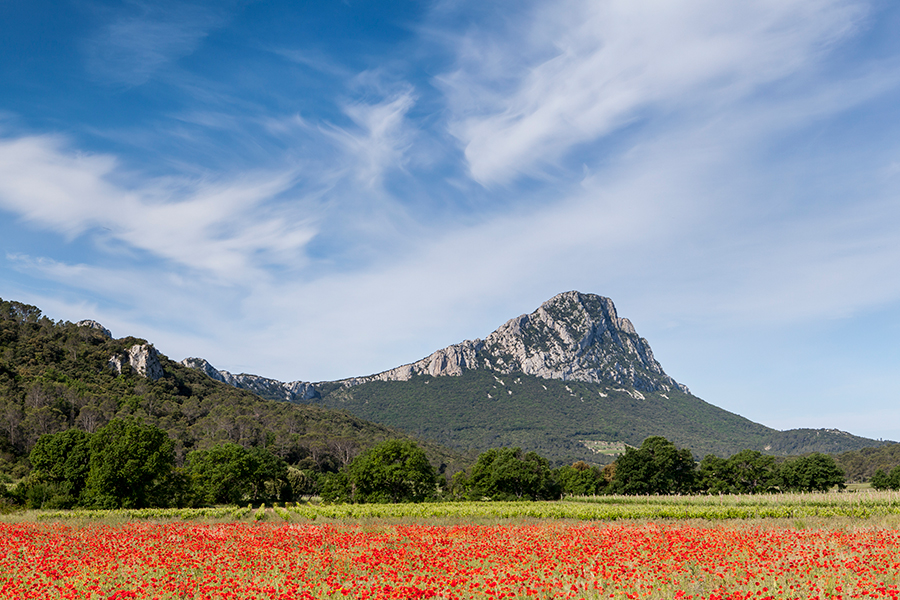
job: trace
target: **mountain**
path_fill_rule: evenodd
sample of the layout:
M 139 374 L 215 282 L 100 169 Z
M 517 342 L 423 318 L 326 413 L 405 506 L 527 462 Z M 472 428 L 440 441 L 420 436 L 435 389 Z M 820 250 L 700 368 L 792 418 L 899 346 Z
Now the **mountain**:
M 284 383 L 276 380 L 249 374 L 241 374 L 235 375 L 223 370 L 216 370 L 207 360 L 200 358 L 187 358 L 181 361 L 182 366 L 202 371 L 211 378 L 237 388 L 246 390 L 265 398 L 290 402 L 301 402 L 315 398 L 319 395 L 312 383 L 297 381 Z
M 646 340 L 638 335 L 630 320 L 619 317 L 611 299 L 572 291 L 553 297 L 533 312 L 510 320 L 482 340 L 466 341 L 441 349 L 418 361 L 376 374 L 333 382 L 281 384 L 275 381 L 246 374 L 236 376 L 214 369 L 201 359 L 187 359 L 243 388 L 266 397 L 342 409 L 361 418 L 395 427 L 439 443 L 477 452 L 495 446 L 517 446 L 537 451 L 557 463 L 581 460 L 608 462 L 627 445 L 637 446 L 649 435 L 662 435 L 700 456 L 710 453 L 727 456 L 748 448 L 782 456 L 814 451 L 841 452 L 877 445 L 881 443 L 833 429 L 778 431 L 721 409 L 692 395 L 688 388 L 665 373 Z
M 482 340 L 467 341 L 444 348 L 417 362 L 367 377 L 344 380 L 349 386 L 376 381 L 407 381 L 416 375 L 445 376 L 458 376 L 467 371 L 482 369 L 504 375 L 516 373 L 554 380 L 577 381 L 626 387 L 637 391 L 668 392 L 674 389 L 687 393 L 688 389 L 667 375 L 655 359 L 647 341 L 639 336 L 628 319 L 618 317 L 612 301 L 604 297 L 572 291 L 560 294 L 543 304 L 533 313 L 512 319 Z
M 56 322 L 42 315 L 38 307 L 0 299 L 0 480 L 4 475 L 21 476 L 28 472 L 27 457 L 39 436 L 75 427 L 92 433 L 114 418 L 135 417 L 164 429 L 175 442 L 179 460 L 192 450 L 230 441 L 247 446 L 264 446 L 290 464 L 316 470 L 335 470 L 361 451 L 388 438 L 410 438 L 409 434 L 341 412 L 301 403 L 283 402 L 304 397 L 299 386 L 295 396 L 268 400 L 209 376 L 207 371 L 190 368 L 170 360 L 146 340 L 130 337 L 117 339 L 96 321 Z M 461 453 L 418 439 L 433 463 L 455 471 L 467 461 Z

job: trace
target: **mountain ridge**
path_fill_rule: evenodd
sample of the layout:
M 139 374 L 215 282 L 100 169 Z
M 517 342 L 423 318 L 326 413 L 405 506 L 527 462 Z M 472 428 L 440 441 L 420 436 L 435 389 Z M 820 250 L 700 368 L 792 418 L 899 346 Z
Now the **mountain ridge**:
M 471 450 L 483 450 L 498 443 L 540 449 L 557 461 L 599 459 L 594 449 L 640 444 L 644 436 L 665 434 L 676 443 L 702 453 L 729 454 L 747 448 L 780 455 L 826 449 L 833 452 L 857 449 L 881 443 L 834 429 L 777 431 L 693 397 L 688 387 L 668 376 L 655 358 L 647 340 L 639 336 L 630 320 L 619 317 L 611 298 L 571 291 L 558 294 L 531 312 L 507 321 L 483 339 L 468 340 L 442 348 L 419 360 L 371 375 L 328 382 L 282 382 L 258 376 L 217 371 L 203 359 L 185 359 L 181 364 L 195 363 L 212 377 L 269 398 L 340 408 L 362 418 L 416 433 L 437 442 Z
M 212 379 L 249 391 L 268 398 L 291 402 L 300 402 L 318 397 L 318 393 L 312 383 L 300 381 L 285 382 L 252 374 L 233 374 L 227 371 L 215 369 L 206 359 L 192 357 L 183 359 L 180 364 L 186 367 L 202 371 Z

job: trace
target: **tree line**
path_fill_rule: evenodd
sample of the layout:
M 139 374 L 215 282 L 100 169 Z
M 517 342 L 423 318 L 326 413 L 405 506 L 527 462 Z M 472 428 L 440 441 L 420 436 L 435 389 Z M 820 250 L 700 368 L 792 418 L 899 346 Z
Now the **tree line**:
M 27 508 L 101 508 L 191 507 L 265 500 L 291 500 L 303 494 L 306 483 L 304 474 L 267 450 L 259 447 L 248 448 L 229 442 L 190 452 L 182 466 L 176 466 L 175 444 L 164 430 L 136 419 L 113 419 L 95 433 L 74 429 L 42 436 L 34 446 L 29 456 L 32 472 L 6 493 L 7 500 Z
M 134 338 L 112 339 L 96 330 L 47 319 L 36 306 L 0 300 L 0 494 L 14 481 L 6 501 L 29 506 L 186 506 L 243 501 L 294 500 L 317 493 L 332 501 L 370 502 L 403 499 L 544 499 L 576 494 L 724 492 L 812 489 L 821 484 L 821 472 L 830 470 L 829 457 L 819 454 L 783 463 L 748 450 L 726 460 L 709 455 L 697 466 L 687 450 L 679 450 L 663 438 L 648 438 L 640 448 L 629 448 L 616 462 L 601 469 L 581 461 L 554 469 L 542 455 L 513 448 L 494 448 L 470 460 L 428 442 L 415 443 L 398 431 L 319 407 L 263 400 L 161 357 L 165 376 L 155 382 L 128 371 L 118 374 L 108 367 L 109 357 L 142 340 Z M 414 464 L 425 470 L 414 479 L 396 479 Z M 415 449 L 425 449 L 425 460 L 408 456 Z M 892 465 L 890 456 L 878 464 Z
M 844 475 L 831 456 L 815 453 L 779 463 L 772 457 L 747 449 L 727 459 L 709 455 L 697 464 L 690 453 L 660 436 L 648 437 L 639 448 L 629 448 L 613 463 L 602 468 L 581 462 L 553 469 L 542 456 L 516 448 L 494 448 L 480 454 L 471 468 L 445 478 L 412 439 L 387 439 L 355 457 L 338 472 L 317 472 L 294 467 L 262 447 L 248 448 L 228 442 L 189 452 L 182 466 L 177 466 L 173 440 L 162 429 L 134 418 L 114 420 L 93 434 L 76 429 L 41 436 L 29 455 L 33 472 L 6 494 L 8 501 L 28 508 L 106 508 L 181 507 L 250 502 L 294 501 L 316 494 L 325 502 L 386 503 L 450 500 L 555 500 L 568 495 L 622 494 L 627 495 L 765 493 L 787 491 L 824 491 L 844 485 Z M 900 467 L 885 478 L 900 478 Z
M 323 500 L 337 502 L 389 502 L 449 499 L 456 500 L 554 500 L 569 495 L 590 495 L 613 494 L 638 495 L 703 493 L 719 494 L 826 491 L 836 486 L 844 488 L 844 474 L 831 456 L 815 453 L 778 463 L 775 458 L 752 450 L 745 450 L 727 459 L 708 454 L 698 465 L 688 449 L 679 449 L 664 437 L 654 436 L 646 439 L 639 448 L 629 448 L 613 463 L 602 468 L 581 461 L 552 470 L 547 460 L 533 452 L 523 452 L 518 448 L 495 448 L 482 453 L 469 471 L 461 471 L 442 483 L 413 442 L 388 441 L 363 454 L 338 473 L 326 476 L 321 491 Z

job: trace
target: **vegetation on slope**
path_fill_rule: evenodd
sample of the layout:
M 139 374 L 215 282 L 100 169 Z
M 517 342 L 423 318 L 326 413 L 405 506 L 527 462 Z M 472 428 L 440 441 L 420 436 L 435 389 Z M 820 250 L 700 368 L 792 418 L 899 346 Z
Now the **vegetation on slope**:
M 601 464 L 612 462 L 614 455 L 599 453 L 589 448 L 639 446 L 646 437 L 661 435 L 682 447 L 691 448 L 697 458 L 710 453 L 725 457 L 748 448 L 782 456 L 860 448 L 878 443 L 841 432 L 822 430 L 798 430 L 779 432 L 712 405 L 685 392 L 641 392 L 602 384 L 544 379 L 520 374 L 500 376 L 486 370 L 469 370 L 458 376 L 416 376 L 408 381 L 376 381 L 347 388 L 338 383 L 317 384 L 323 397 L 309 401 L 345 410 L 361 418 L 393 426 L 438 443 L 475 451 L 501 446 L 531 449 L 558 465 L 580 460 Z
M 847 475 L 847 480 L 851 482 L 859 482 L 871 480 L 878 470 L 889 472 L 900 466 L 900 443 L 889 443 L 876 447 L 868 447 L 841 453 L 835 456 L 838 463 Z
M 19 478 L 31 470 L 27 458 L 40 436 L 76 428 L 92 434 L 114 419 L 136 419 L 164 430 L 172 441 L 179 466 L 191 450 L 208 448 L 228 442 L 247 447 L 264 447 L 274 455 L 299 468 L 332 472 L 349 463 L 359 452 L 383 440 L 408 436 L 392 429 L 364 421 L 348 414 L 319 407 L 263 400 L 250 393 L 213 380 L 201 373 L 160 356 L 165 376 L 155 382 L 131 372 L 116 373 L 108 364 L 110 357 L 146 340 L 134 338 L 112 339 L 95 329 L 47 319 L 36 306 L 0 300 L 0 474 Z M 461 455 L 428 443 L 422 444 L 431 462 L 455 470 Z

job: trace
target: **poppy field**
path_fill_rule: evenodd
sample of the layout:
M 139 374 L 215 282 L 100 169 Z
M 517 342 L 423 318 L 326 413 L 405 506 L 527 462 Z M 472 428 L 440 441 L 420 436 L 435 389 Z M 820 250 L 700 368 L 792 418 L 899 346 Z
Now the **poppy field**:
M 888 598 L 900 598 L 900 531 L 857 522 L 854 526 L 801 528 L 758 521 L 696 525 L 692 522 L 581 522 L 552 520 L 498 524 L 414 524 L 384 521 L 317 523 L 139 521 L 75 524 L 43 522 L 0 523 L 0 599 L 192 599 L 215 600 L 259 598 L 284 600 L 329 598 L 378 599 L 633 599 Z

